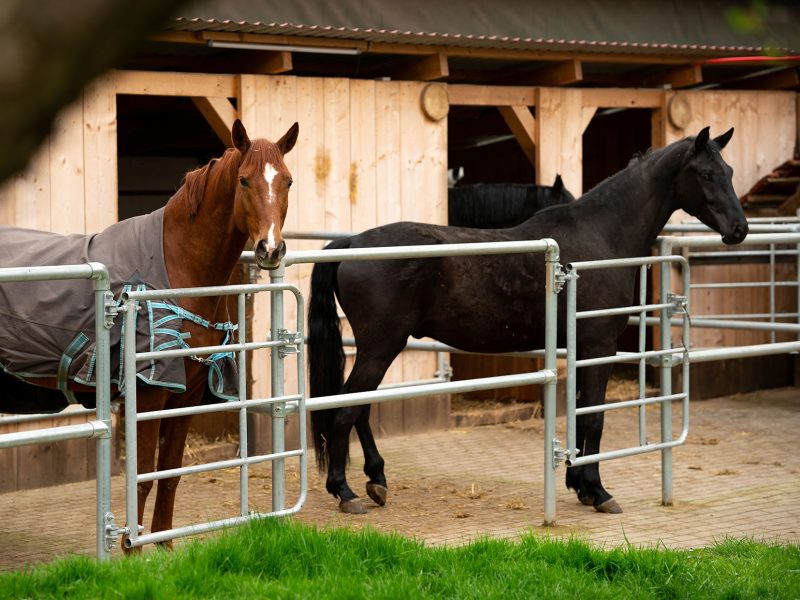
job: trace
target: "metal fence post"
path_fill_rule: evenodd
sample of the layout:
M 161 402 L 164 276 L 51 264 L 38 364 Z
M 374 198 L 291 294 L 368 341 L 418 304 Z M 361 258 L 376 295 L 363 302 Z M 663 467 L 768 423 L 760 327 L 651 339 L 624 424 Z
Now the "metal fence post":
M 135 541 L 140 534 L 138 519 L 138 471 L 137 458 L 138 454 L 137 445 L 138 441 L 137 432 L 137 399 L 136 388 L 137 380 L 136 357 L 136 321 L 138 301 L 129 299 L 124 304 L 124 322 L 123 357 L 125 414 L 125 473 L 126 495 L 126 520 L 127 536 L 125 543 L 127 547 L 131 547 L 130 542 Z
M 556 398 L 557 382 L 555 378 L 546 383 L 544 387 L 544 411 L 545 415 L 544 440 L 544 525 L 555 525 L 556 504 L 555 493 L 555 471 L 557 467 L 555 459 Z M 555 240 L 546 240 L 548 244 L 545 257 L 546 278 L 545 297 L 545 354 L 544 365 L 545 369 L 555 373 L 557 369 L 556 359 L 557 333 L 557 295 L 556 276 L 559 258 L 559 248 Z
M 111 552 L 106 537 L 106 522 L 111 510 L 110 472 L 111 468 L 111 423 L 110 400 L 110 342 L 109 331 L 113 323 L 106 321 L 106 301 L 113 301 L 107 269 L 92 263 L 92 267 L 96 274 L 94 278 L 96 355 L 97 374 L 96 379 L 96 420 L 107 424 L 107 433 L 97 440 L 96 473 L 96 505 L 97 509 L 96 520 L 96 553 L 99 560 L 110 560 Z
M 272 507 L 273 511 L 283 510 L 285 505 L 285 462 L 283 458 L 276 458 L 272 463 Z M 272 406 L 271 415 L 272 449 L 273 453 L 281 453 L 285 451 L 285 403 L 277 403 Z M 283 290 L 271 290 L 270 295 L 270 340 L 275 341 L 280 339 L 283 328 Z M 283 359 L 278 348 L 274 347 L 270 349 L 271 363 L 271 394 L 273 398 L 284 395 L 284 378 Z M 283 261 L 278 268 L 269 271 L 270 283 L 279 284 L 284 283 L 285 266 Z
M 662 505 L 669 506 L 673 504 L 672 481 L 672 448 L 663 448 L 661 452 L 662 482 Z M 661 360 L 660 378 L 661 396 L 667 396 L 672 393 L 672 355 L 664 353 Z M 672 406 L 670 401 L 661 402 L 661 443 L 672 441 Z M 671 349 L 671 316 L 668 309 L 662 308 L 660 312 L 660 333 L 661 351 Z M 668 302 L 671 284 L 671 264 L 663 262 L 660 266 L 660 304 Z M 672 254 L 672 246 L 666 239 L 659 239 L 659 255 L 667 256 Z

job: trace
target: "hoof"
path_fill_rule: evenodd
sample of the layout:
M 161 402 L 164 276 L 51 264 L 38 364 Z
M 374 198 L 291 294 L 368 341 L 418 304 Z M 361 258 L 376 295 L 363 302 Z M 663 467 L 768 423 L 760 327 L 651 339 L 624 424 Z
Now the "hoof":
M 366 514 L 366 510 L 363 506 L 361 502 L 360 498 L 356 497 L 349 500 L 340 502 L 339 507 L 340 511 L 344 513 L 351 514 Z
M 367 483 L 366 488 L 367 493 L 374 502 L 380 506 L 384 506 L 385 505 L 388 493 L 388 489 L 384 486 L 379 484 L 369 482 L 371 483 Z
M 616 501 L 612 497 L 606 501 L 602 503 L 595 506 L 595 509 L 599 512 L 604 513 L 615 514 L 619 514 L 623 512 L 621 508 Z
M 579 496 L 578 498 L 581 503 L 582 504 L 586 506 L 593 506 L 594 504 L 594 497 L 590 496 Z

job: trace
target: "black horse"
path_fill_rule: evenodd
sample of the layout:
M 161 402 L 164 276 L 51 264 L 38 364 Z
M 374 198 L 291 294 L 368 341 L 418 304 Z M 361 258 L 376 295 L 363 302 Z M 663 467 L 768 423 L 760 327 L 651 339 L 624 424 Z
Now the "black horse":
M 315 264 L 308 318 L 311 397 L 375 389 L 409 337 L 428 336 L 462 350 L 482 353 L 532 350 L 544 346 L 544 259 L 531 254 L 479 256 Z M 562 262 L 647 256 L 657 236 L 675 210 L 685 210 L 722 235 L 723 243 L 740 243 L 748 233 L 747 221 L 731 184 L 732 170 L 719 153 L 733 135 L 733 129 L 713 140 L 705 127 L 696 138 L 690 137 L 633 159 L 625 169 L 604 181 L 575 202 L 543 210 L 515 228 L 484 230 L 404 222 L 378 227 L 328 245 L 330 249 L 554 238 L 559 243 Z M 312 412 L 311 420 L 319 468 L 328 470 L 326 489 L 340 500 L 341 511 L 361 514 L 365 509 L 346 481 L 345 472 L 350 431 L 354 424 L 364 451 L 368 495 L 381 506 L 388 495 L 383 463 L 369 426 L 370 405 Z M 600 309 L 630 305 L 633 300 L 637 268 L 585 272 L 580 279 L 577 310 Z M 627 315 L 591 319 L 591 324 L 579 325 L 577 332 L 578 359 L 614 355 Z M 579 500 L 601 512 L 621 512 L 621 508 L 601 484 L 598 463 L 567 469 L 566 486 L 576 491 Z M 611 364 L 582 368 L 577 381 L 579 407 L 603 403 Z M 599 453 L 603 424 L 603 412 L 577 418 L 577 444 L 582 456 Z M 346 382 L 342 385 L 344 363 L 335 296 L 350 321 L 357 346 L 355 365 Z M 565 302 L 559 303 L 558 345 L 564 346 Z
M 448 191 L 448 222 L 450 226 L 455 226 L 488 229 L 493 228 L 506 228 L 518 225 L 525 221 L 538 211 L 548 207 L 569 202 L 575 199 L 573 195 L 565 189 L 561 176 L 557 175 L 553 186 L 513 183 L 494 184 L 482 183 L 452 187 Z

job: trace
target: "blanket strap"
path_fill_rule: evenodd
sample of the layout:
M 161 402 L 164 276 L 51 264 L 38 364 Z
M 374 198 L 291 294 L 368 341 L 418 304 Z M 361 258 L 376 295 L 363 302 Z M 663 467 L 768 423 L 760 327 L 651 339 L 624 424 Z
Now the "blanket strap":
M 70 404 L 77 404 L 78 402 L 73 393 L 68 388 L 68 382 L 69 368 L 75 357 L 89 341 L 89 337 L 82 332 L 77 334 L 64 351 L 60 359 L 57 374 L 57 387 L 64 395 Z

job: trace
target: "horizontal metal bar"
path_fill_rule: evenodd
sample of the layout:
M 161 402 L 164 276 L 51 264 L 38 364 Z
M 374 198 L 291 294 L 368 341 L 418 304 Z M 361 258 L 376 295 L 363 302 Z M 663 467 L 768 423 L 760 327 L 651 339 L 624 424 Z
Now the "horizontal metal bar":
M 575 363 L 576 368 L 609 364 L 635 363 L 644 358 L 645 360 L 659 357 L 667 355 L 682 354 L 686 351 L 683 347 L 677 347 L 664 350 L 654 350 L 642 352 L 619 352 L 613 356 L 609 356 L 577 360 Z
M 241 284 L 218 286 L 209 286 L 193 288 L 178 288 L 135 291 L 133 290 L 123 294 L 123 298 L 140 301 L 148 300 L 171 299 L 183 297 L 207 297 L 257 293 L 267 291 L 281 291 L 279 290 L 298 292 L 296 286 L 286 283 L 279 284 L 273 283 L 266 283 L 262 284 Z
M 772 251 L 768 250 L 736 250 L 732 249 L 730 250 L 699 252 L 688 252 L 689 259 L 696 258 L 740 258 L 773 256 L 798 256 L 798 250 L 776 250 Z
M 242 408 L 254 409 L 268 405 L 278 404 L 283 402 L 296 401 L 300 400 L 300 394 L 294 394 L 264 399 L 254 399 L 242 401 L 224 401 L 213 404 L 145 412 L 137 414 L 136 422 L 148 421 L 175 417 L 190 416 L 196 414 L 204 414 L 218 412 L 223 412 L 236 411 Z
M 245 465 L 253 465 L 281 458 L 288 458 L 302 455 L 304 451 L 299 449 L 263 455 L 219 461 L 146 473 L 137 475 L 137 483 L 160 480 L 187 475 L 199 474 L 205 472 L 230 468 L 235 468 Z
M 137 547 L 152 543 L 157 543 L 189 536 L 201 534 L 237 526 L 255 520 L 288 516 L 299 512 L 306 500 L 306 494 L 302 493 L 294 507 L 268 513 L 259 513 L 253 512 L 247 515 L 223 519 L 200 524 L 170 529 L 125 539 L 125 544 L 127 548 Z
M 775 223 L 755 222 L 748 218 L 748 226 L 751 234 L 758 233 L 791 233 L 800 231 L 800 227 L 796 224 L 784 223 Z M 662 232 L 669 233 L 687 233 L 702 232 L 713 233 L 713 230 L 701 223 L 686 223 L 682 224 L 668 224 L 663 227 Z
M 93 279 L 96 275 L 97 269 L 92 266 L 100 263 L 86 263 L 74 265 L 21 267 L 8 267 L 0 268 L 0 282 L 5 283 L 28 281 L 62 280 L 73 279 Z
M 676 263 L 688 267 L 688 263 L 685 258 L 679 255 L 668 255 L 666 256 L 657 256 L 613 259 L 586 261 L 580 261 L 569 263 L 565 267 L 567 271 L 572 271 L 576 270 L 581 271 L 611 268 L 620 268 L 640 266 L 652 264 L 671 263 Z
M 526 358 L 544 358 L 544 349 L 520 352 L 492 353 L 471 352 L 458 349 L 436 341 L 419 341 L 410 339 L 407 343 L 405 350 L 415 351 L 444 352 L 459 354 L 485 355 Z M 343 346 L 355 347 L 356 343 L 354 337 L 343 337 L 342 342 Z M 557 356 L 562 357 L 566 357 L 566 350 L 562 348 L 557 350 Z
M 56 442 L 74 439 L 91 439 L 111 436 L 111 429 L 107 424 L 101 421 L 90 421 L 86 423 L 4 434 L 0 435 L 0 449 L 35 444 Z
M 764 356 L 791 353 L 800 351 L 800 341 L 796 342 L 787 342 L 742 346 L 727 348 L 720 348 L 697 350 L 693 350 L 689 352 L 689 359 L 691 364 L 702 362 L 759 356 Z
M 629 448 L 605 452 L 576 458 L 566 461 L 568 466 L 575 467 L 604 461 L 632 456 L 676 447 L 684 444 L 686 440 L 686 435 L 680 435 L 682 436 L 669 442 L 662 442 Z
M 649 405 L 653 404 L 657 404 L 669 401 L 683 400 L 687 395 L 683 393 L 669 395 L 635 399 L 635 400 L 615 402 L 580 408 L 576 408 L 575 412 L 576 416 L 595 413 Z
M 291 345 L 292 341 L 280 340 L 273 341 L 238 343 L 234 343 L 223 345 L 196 347 L 192 347 L 184 349 L 180 349 L 153 351 L 136 353 L 136 360 L 141 361 L 153 359 L 161 359 L 185 357 L 197 355 L 205 355 L 223 352 L 223 353 L 247 350 L 255 350 L 267 348 Z
M 351 232 L 301 232 L 288 230 L 290 231 L 282 231 L 281 236 L 285 239 L 294 239 L 317 240 L 325 241 L 351 237 L 357 233 Z
M 556 372 L 549 370 L 543 370 L 536 372 L 512 375 L 508 375 L 414 386 L 410 388 L 401 388 L 390 390 L 380 390 L 328 396 L 307 399 L 306 406 L 307 411 L 375 403 L 379 402 L 441 394 L 461 393 L 487 389 L 493 389 L 527 385 L 542 384 L 556 381 Z
M 435 377 L 433 378 L 410 381 L 405 381 L 383 384 L 379 385 L 378 390 L 382 390 L 421 385 L 425 385 L 449 381 L 443 377 Z
M 554 240 L 544 239 L 540 240 L 500 242 L 489 242 L 407 246 L 325 250 L 315 251 L 288 251 L 283 262 L 287 266 L 295 264 L 308 263 L 356 261 L 391 259 L 424 258 L 451 256 L 464 256 L 494 254 L 540 253 L 559 248 Z
M 658 304 L 650 304 L 642 306 L 636 306 L 622 307 L 607 309 L 601 309 L 576 312 L 576 319 L 588 319 L 609 316 L 629 314 L 645 312 L 650 312 L 675 306 L 671 303 L 660 303 Z
M 751 319 L 783 318 L 788 319 L 793 319 L 798 317 L 798 313 L 750 313 L 728 314 L 723 313 L 717 314 L 702 315 L 701 318 L 712 319 L 746 320 Z
M 713 283 L 691 284 L 689 289 L 724 289 L 747 288 L 770 287 L 798 287 L 798 281 L 777 281 L 773 282 L 767 281 L 762 282 L 741 282 L 719 283 Z
M 43 420 L 60 419 L 95 414 L 96 410 L 72 405 L 62 411 L 57 413 L 43 413 L 19 415 L 9 414 L 0 415 L 0 425 L 18 424 Z
M 711 235 L 709 236 L 661 236 L 656 240 L 662 243 L 666 243 L 674 247 L 683 247 L 687 248 L 698 247 L 721 246 L 725 245 L 721 240 L 721 235 Z M 748 235 L 737 247 L 757 245 L 782 244 L 800 244 L 800 233 L 767 233 L 763 234 L 758 233 Z
M 727 319 L 716 319 L 696 316 L 691 319 L 691 327 L 722 329 L 732 329 L 785 332 L 800 332 L 800 325 L 796 324 L 786 323 L 735 320 Z M 660 325 L 660 319 L 657 317 L 646 317 L 646 324 L 655 326 Z M 671 325 L 679 327 L 683 325 L 683 319 L 675 317 L 671 319 Z M 634 316 L 629 319 L 629 324 L 635 325 L 639 323 L 639 317 Z

